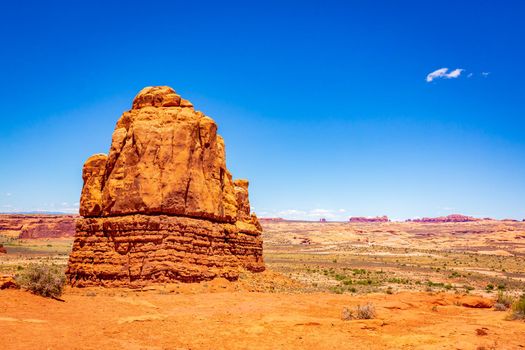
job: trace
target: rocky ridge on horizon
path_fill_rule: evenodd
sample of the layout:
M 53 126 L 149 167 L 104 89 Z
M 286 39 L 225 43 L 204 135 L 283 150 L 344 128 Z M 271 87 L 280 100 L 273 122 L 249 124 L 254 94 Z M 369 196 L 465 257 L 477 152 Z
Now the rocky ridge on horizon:
M 437 217 L 426 217 L 419 219 L 410 219 L 405 221 L 409 222 L 413 222 L 432 223 L 443 223 L 466 222 L 470 222 L 481 221 L 482 219 L 477 218 L 469 216 L 458 214 L 450 214 L 452 215 Z M 485 218 L 490 220 L 492 220 L 489 218 Z
M 375 217 L 350 217 L 349 222 L 352 223 L 373 223 L 384 222 L 388 222 L 390 221 L 388 217 L 386 216 L 379 216 Z

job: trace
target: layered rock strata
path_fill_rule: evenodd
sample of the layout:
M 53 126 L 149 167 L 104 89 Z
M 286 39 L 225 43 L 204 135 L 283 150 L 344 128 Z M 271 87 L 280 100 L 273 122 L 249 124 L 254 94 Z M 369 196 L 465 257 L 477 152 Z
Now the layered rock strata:
M 75 241 L 68 265 L 67 275 L 69 283 L 74 286 L 138 286 L 153 282 L 183 281 L 192 282 L 222 277 L 235 281 L 243 269 L 255 272 L 263 271 L 261 228 L 257 218 L 250 210 L 247 180 L 234 180 L 226 167 L 224 141 L 217 133 L 217 126 L 212 119 L 193 109 L 193 105 L 179 96 L 170 87 L 149 87 L 142 90 L 135 99 L 131 110 L 123 113 L 116 126 L 108 156 L 100 153 L 89 158 L 84 165 L 83 174 L 84 183 L 80 203 L 81 218 L 77 221 Z
M 30 239 L 49 238 L 73 237 L 75 233 L 75 223 L 76 215 L 59 215 L 37 214 L 0 214 L 0 235 L 12 238 Z

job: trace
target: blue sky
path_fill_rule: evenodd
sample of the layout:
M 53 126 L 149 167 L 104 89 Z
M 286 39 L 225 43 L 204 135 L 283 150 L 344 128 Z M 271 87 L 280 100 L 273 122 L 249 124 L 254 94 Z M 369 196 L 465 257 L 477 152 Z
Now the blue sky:
M 5 2 L 0 5 L 0 31 L 2 38 L 0 61 L 0 120 L 0 211 L 76 211 L 80 197 L 82 163 L 92 153 L 107 152 L 115 122 L 123 111 L 129 109 L 134 95 L 145 85 L 169 85 L 216 121 L 226 141 L 227 165 L 234 176 L 251 179 L 251 203 L 259 215 L 317 220 L 321 217 L 343 220 L 351 216 L 387 215 L 396 219 L 443 215 L 457 212 L 474 216 L 525 218 L 525 25 L 525 1 L 330 1 L 314 2 L 297 1 L 231 2 L 126 1 L 126 5 L 112 1 L 66 2 Z

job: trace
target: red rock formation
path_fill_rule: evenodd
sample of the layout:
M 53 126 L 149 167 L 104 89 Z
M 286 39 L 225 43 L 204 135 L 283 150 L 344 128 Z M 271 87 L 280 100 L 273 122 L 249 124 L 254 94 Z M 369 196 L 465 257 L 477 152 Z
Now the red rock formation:
M 319 221 L 319 222 L 324 223 L 328 222 L 327 221 L 326 218 L 321 218 Z
M 379 216 L 377 217 L 351 217 L 349 220 L 349 222 L 354 223 L 371 223 L 384 222 L 388 222 L 390 221 L 388 217 L 386 216 Z
M 6 249 L 3 245 L 4 244 L 0 244 L 0 254 L 7 254 L 7 250 Z
M 51 238 L 70 237 L 75 234 L 75 219 L 79 216 L 73 215 L 50 215 L 40 214 L 36 215 L 32 214 L 0 214 L 0 234 L 12 238 L 21 238 L 25 239 L 40 238 Z
M 430 218 L 426 217 L 421 219 L 415 219 L 409 220 L 413 222 L 432 223 L 441 223 L 462 222 L 467 222 L 480 221 L 480 219 L 469 216 L 467 216 L 459 214 L 452 214 L 447 216 L 441 217 Z
M 84 217 L 78 220 L 75 239 L 67 270 L 68 282 L 74 286 L 139 286 L 152 282 L 181 281 L 190 282 L 222 277 L 232 280 L 236 279 L 243 268 L 255 272 L 264 270 L 262 255 L 261 227 L 256 216 L 250 212 L 247 180 L 234 180 L 226 167 L 224 141 L 217 133 L 217 126 L 212 119 L 194 110 L 190 102 L 182 99 L 170 87 L 150 87 L 142 90 L 135 99 L 131 110 L 123 113 L 116 126 L 108 156 L 100 154 L 90 157 L 83 166 L 84 183 L 80 203 L 80 214 Z

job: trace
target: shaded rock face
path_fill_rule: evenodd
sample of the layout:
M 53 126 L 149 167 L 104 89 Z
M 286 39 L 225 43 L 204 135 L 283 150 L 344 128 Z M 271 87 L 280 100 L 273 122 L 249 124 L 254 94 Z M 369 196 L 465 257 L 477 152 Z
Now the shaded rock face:
M 236 280 L 240 270 L 263 271 L 261 227 L 256 216 L 250 212 L 247 180 L 234 180 L 226 167 L 224 141 L 217 133 L 217 126 L 212 119 L 195 110 L 190 102 L 183 99 L 170 87 L 146 87 L 136 96 L 131 110 L 123 113 L 116 126 L 108 156 L 100 153 L 89 158 L 84 165 L 82 175 L 84 183 L 80 203 L 80 213 L 83 217 L 77 221 L 76 236 L 67 271 L 68 280 L 72 286 L 105 285 L 133 286 L 153 282 L 176 280 L 192 282 L 220 277 Z

